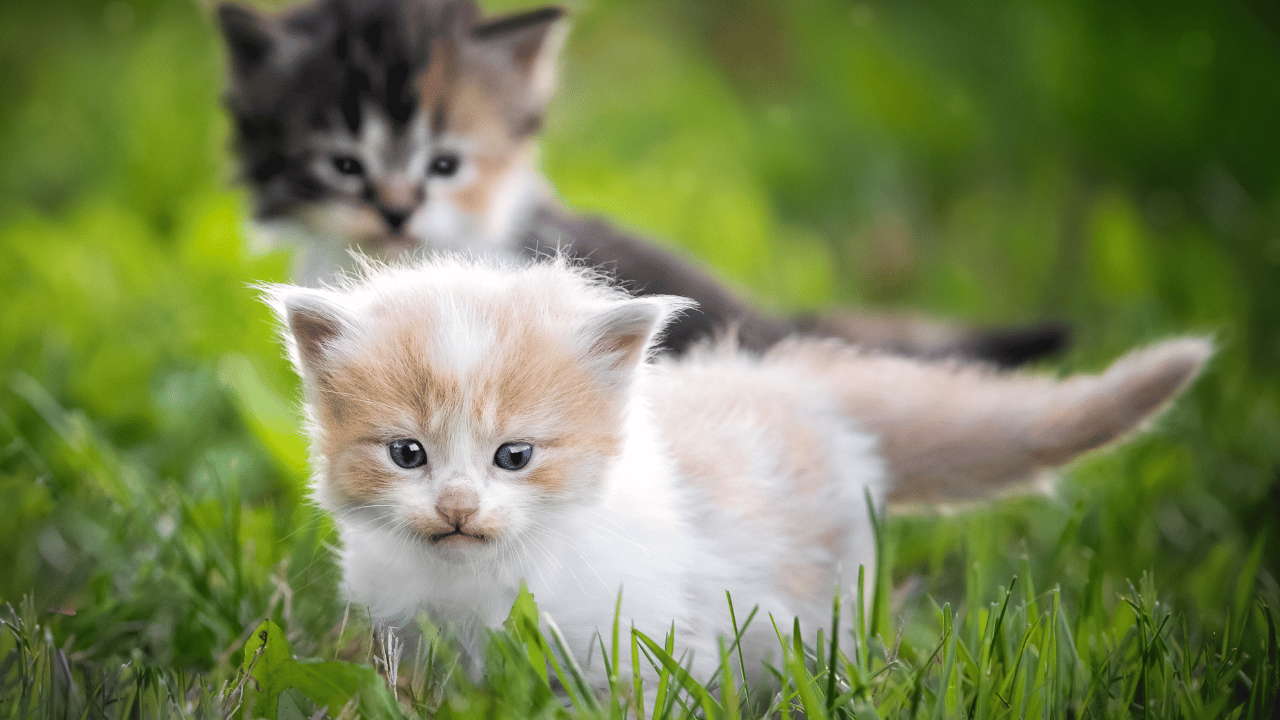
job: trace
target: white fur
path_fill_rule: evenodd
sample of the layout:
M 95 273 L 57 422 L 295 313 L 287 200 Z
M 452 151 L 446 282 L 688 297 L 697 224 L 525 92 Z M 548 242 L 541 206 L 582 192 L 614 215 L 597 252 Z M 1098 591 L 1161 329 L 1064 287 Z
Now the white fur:
M 716 514 L 718 508 L 690 492 L 672 465 L 662 436 L 641 404 L 632 415 L 625 449 L 607 473 L 603 498 L 545 519 L 510 551 L 464 564 L 434 556 L 430 549 L 376 529 L 342 523 L 344 585 L 351 601 L 368 606 L 375 617 L 391 625 L 407 625 L 421 611 L 453 630 L 473 661 L 483 648 L 485 630 L 499 628 L 524 582 L 542 609 L 554 619 L 581 662 L 592 657 L 589 668 L 599 684 L 605 683 L 596 632 L 607 638 L 618 593 L 622 592 L 621 623 L 660 639 L 674 621 L 680 651 L 689 653 L 690 668 L 700 680 L 710 681 L 718 663 L 717 639 L 733 634 L 724 591 L 732 591 L 740 623 L 755 605 L 761 607 L 743 645 L 757 682 L 777 643 L 767 616 L 771 613 L 789 628 L 791 618 L 799 616 L 807 633 L 828 623 L 832 591 L 841 590 L 850 599 L 860 564 L 874 578 L 874 543 L 863 491 L 879 501 L 883 494 L 883 472 L 869 436 L 856 430 L 815 397 L 815 422 L 832 422 L 829 452 L 844 459 L 842 471 L 832 478 L 829 494 L 812 504 L 812 512 L 834 514 L 847 531 L 847 551 L 834 561 L 841 569 L 841 579 L 801 604 L 789 599 L 771 581 L 769 570 L 783 555 L 813 550 L 795 547 L 784 537 L 764 535 L 751 528 L 713 521 L 714 531 L 698 531 L 694 519 Z M 748 468 L 743 483 L 784 484 L 766 453 Z M 772 431 L 768 426 L 743 424 L 742 440 L 766 446 Z M 646 374 L 636 391 L 641 398 L 653 375 Z
M 345 592 L 385 624 L 405 625 L 422 611 L 453 629 L 469 652 L 479 652 L 485 629 L 499 627 L 524 582 L 584 662 L 589 656 L 595 679 L 604 683 L 596 633 L 611 626 L 615 599 L 622 592 L 622 624 L 661 638 L 674 621 L 681 648 L 698 677 L 709 681 L 718 661 L 717 639 L 732 633 L 724 591 L 731 591 L 741 619 L 756 605 L 761 608 L 743 648 L 757 674 L 776 645 L 768 613 L 788 622 L 798 615 L 808 632 L 829 621 L 831 593 L 839 589 L 850 599 L 859 564 L 873 577 L 874 550 L 865 494 L 879 505 L 885 491 L 884 472 L 871 438 L 843 416 L 822 387 L 795 384 L 789 369 L 744 356 L 728 355 L 691 364 L 692 372 L 704 372 L 709 362 L 732 383 L 748 382 L 769 387 L 789 405 L 789 417 L 806 417 L 823 441 L 814 450 L 821 460 L 836 459 L 817 492 L 793 491 L 778 422 L 766 411 L 734 412 L 732 396 L 708 399 L 707 410 L 716 417 L 705 442 L 724 444 L 744 492 L 786 497 L 816 525 L 840 529 L 841 540 L 833 550 L 799 546 L 786 526 L 762 517 L 758 527 L 743 523 L 677 468 L 669 434 L 695 432 L 700 419 L 690 416 L 688 427 L 661 427 L 651 404 L 686 371 L 682 364 L 641 365 L 620 391 L 630 393 L 621 450 L 602 470 L 596 487 L 568 502 L 549 504 L 528 488 L 482 466 L 500 439 L 474 419 L 447 428 L 448 445 L 428 448 L 436 464 L 430 476 L 394 467 L 381 453 L 378 461 L 405 479 L 382 501 L 397 515 L 431 511 L 446 485 L 479 492 L 484 510 L 504 513 L 510 531 L 484 547 L 444 548 L 409 537 L 384 521 L 385 513 L 344 509 L 328 489 L 330 470 L 318 459 L 315 498 L 335 514 L 341 534 Z M 469 304 L 497 293 L 509 299 L 512 313 L 540 316 L 552 324 L 565 322 L 564 307 L 580 317 L 582 327 L 597 327 L 587 320 L 623 303 L 655 304 L 656 299 L 629 300 L 562 267 L 545 265 L 519 271 L 438 260 L 418 270 L 386 271 L 367 284 L 328 296 L 298 289 L 310 298 L 329 297 L 363 328 L 352 338 L 336 341 L 331 351 L 345 357 L 360 350 L 362 339 L 377 333 L 374 309 L 431 307 L 434 313 L 421 332 L 445 338 L 445 356 L 430 358 L 431 365 L 464 375 L 492 350 L 495 338 Z M 794 558 L 807 558 L 827 569 L 825 579 L 801 598 L 777 584 L 776 568 Z M 422 436 L 404 420 L 390 416 L 384 421 L 390 435 Z M 664 313 L 650 314 L 656 324 Z
M 965 486 L 991 494 L 1023 477 L 1008 465 L 1026 453 L 1049 465 L 1061 464 L 1141 425 L 1191 382 L 1211 350 L 1205 341 L 1173 341 L 1118 362 L 1102 404 L 1074 389 L 1089 386 L 1089 377 L 1055 381 L 968 372 L 952 364 L 880 358 L 824 341 L 796 340 L 759 358 L 726 347 L 650 364 L 626 344 L 653 340 L 640 318 L 657 328 L 681 303 L 660 297 L 633 299 L 558 261 L 520 267 L 437 258 L 416 268 L 365 269 L 366 278 L 329 292 L 286 288 L 270 291 L 282 315 L 328 302 L 347 335 L 325 343 L 339 373 L 344 359 L 377 353 L 384 323 L 402 333 L 393 348 L 405 347 L 404 328 L 423 341 L 405 362 L 422 364 L 424 376 L 451 375 L 463 388 L 450 404 L 463 409 L 503 400 L 476 396 L 490 371 L 482 359 L 503 356 L 494 323 L 516 322 L 551 349 L 576 348 L 573 360 L 626 399 L 619 452 L 568 477 L 569 492 L 550 493 L 523 479 L 541 458 L 556 457 L 556 445 L 539 448 L 536 438 L 548 436 L 546 408 L 499 421 L 495 413 L 429 408 L 427 421 L 399 415 L 392 406 L 376 422 L 385 436 L 420 438 L 433 460 L 430 469 L 399 470 L 377 446 L 359 457 L 400 478 L 371 511 L 344 506 L 330 488 L 336 479 L 324 456 L 316 457 L 316 498 L 338 520 L 347 595 L 387 625 L 405 625 L 422 611 L 453 629 L 474 659 L 489 628 L 498 628 L 525 583 L 602 686 L 604 682 L 596 637 L 612 625 L 614 600 L 622 594 L 621 624 L 660 638 L 674 622 L 680 650 L 698 680 L 710 681 L 718 663 L 717 641 L 732 631 L 724 592 L 731 592 L 741 620 L 755 606 L 760 611 L 741 647 L 757 680 L 777 647 L 769 615 L 785 627 L 798 617 L 807 636 L 830 621 L 832 592 L 842 593 L 850 610 L 859 567 L 873 580 L 875 553 L 870 512 L 884 506 L 889 474 L 925 493 L 950 475 L 946 462 L 917 463 L 904 437 L 935 413 L 928 403 L 901 402 L 915 390 L 883 382 L 890 369 L 914 365 L 916 382 L 933 395 L 965 398 L 948 404 L 947 424 L 927 440 L 945 445 L 948 428 L 988 427 L 1036 442 L 984 444 L 982 435 L 956 434 L 970 461 Z M 401 532 L 409 514 L 431 514 L 451 487 L 479 497 L 475 518 L 500 518 L 486 542 L 436 542 Z M 529 437 L 537 449 L 529 469 L 513 473 L 493 468 L 492 450 L 513 437 Z M 314 404 L 314 361 L 294 353 Z M 990 411 L 991 398 L 1007 400 L 997 416 Z M 631 383 L 614 380 L 630 367 Z

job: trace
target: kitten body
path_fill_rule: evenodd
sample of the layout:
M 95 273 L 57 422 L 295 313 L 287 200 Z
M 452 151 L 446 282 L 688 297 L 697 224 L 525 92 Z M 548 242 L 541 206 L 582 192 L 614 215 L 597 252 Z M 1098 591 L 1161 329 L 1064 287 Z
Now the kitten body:
M 259 237 L 288 239 L 299 248 L 294 273 L 298 282 L 315 285 L 353 267 L 350 249 L 381 260 L 427 251 L 458 250 L 509 258 L 561 253 L 601 267 L 636 292 L 693 297 L 700 306 L 678 318 L 663 342 L 680 352 L 697 339 L 732 328 L 743 345 L 759 350 L 796 331 L 835 336 L 916 356 L 964 355 L 1012 365 L 1056 352 L 1067 343 L 1067 328 L 1053 323 L 1002 330 L 980 330 L 899 314 L 843 312 L 810 320 L 789 319 L 760 310 L 698 265 L 652 241 L 593 218 L 566 211 L 537 167 L 537 141 L 543 115 L 554 91 L 556 59 L 567 27 L 563 12 L 554 6 L 485 20 L 470 0 L 313 0 L 271 17 L 231 3 L 219 7 L 219 19 L 230 56 L 231 80 L 226 103 L 235 124 L 235 145 L 244 181 L 253 192 Z
M 477 658 L 487 630 L 499 626 L 523 583 L 557 624 L 598 683 L 604 684 L 596 635 L 609 629 L 619 591 L 623 623 L 660 638 L 672 622 L 695 677 L 707 679 L 718 661 L 717 643 L 731 628 L 723 592 L 730 591 L 740 612 L 758 605 L 761 613 L 741 644 L 757 681 L 776 643 L 768 612 L 785 625 L 794 616 L 810 631 L 829 622 L 832 591 L 851 596 L 859 567 L 875 578 L 871 504 L 933 502 L 990 496 L 1129 433 L 1164 407 L 1196 374 L 1212 349 L 1201 339 L 1174 340 L 1120 359 L 1105 374 L 1058 380 L 866 353 L 832 341 L 791 339 L 760 356 L 723 344 L 677 359 L 646 361 L 663 326 L 689 303 L 668 297 L 631 297 L 562 262 L 515 267 L 438 259 L 418 267 L 368 271 L 366 278 L 334 291 L 279 286 L 269 291 L 304 383 L 312 442 L 315 498 L 340 527 L 346 593 L 384 623 L 402 626 L 423 610 L 450 627 Z M 503 448 L 528 446 L 522 466 L 502 466 Z M 406 462 L 394 448 L 405 443 L 422 451 Z
M 584 663 L 593 656 L 597 683 L 602 679 L 597 634 L 609 628 L 620 592 L 622 621 L 660 639 L 673 621 L 696 676 L 708 679 L 718 659 L 716 640 L 732 627 L 724 592 L 730 590 L 743 613 L 758 605 L 762 609 L 743 646 L 757 684 L 776 641 L 766 617 L 799 618 L 805 628 L 815 629 L 830 620 L 832 592 L 849 593 L 861 565 L 874 572 L 874 545 L 866 498 L 884 498 L 884 470 L 871 436 L 861 430 L 818 388 L 800 388 L 781 367 L 763 368 L 746 359 L 736 362 L 716 362 L 695 373 L 658 367 L 638 379 L 617 453 L 597 479 L 598 486 L 564 507 L 546 509 L 530 532 L 490 558 L 445 558 L 389 534 L 381 524 L 343 523 L 343 569 L 348 597 L 391 626 L 410 626 L 421 611 L 455 631 L 476 668 L 489 630 L 501 626 L 522 584 L 526 585 Z M 707 386 L 701 374 L 727 372 L 754 385 L 748 398 L 738 383 Z M 688 428 L 692 434 L 673 439 L 672 427 Z M 683 411 L 696 404 L 701 412 L 691 417 Z

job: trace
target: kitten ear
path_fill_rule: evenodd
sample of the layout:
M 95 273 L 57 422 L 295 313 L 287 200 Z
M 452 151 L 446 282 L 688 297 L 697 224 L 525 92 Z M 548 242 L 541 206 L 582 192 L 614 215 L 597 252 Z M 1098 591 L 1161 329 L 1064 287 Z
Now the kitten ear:
M 669 321 L 678 313 L 694 306 L 694 301 L 676 296 L 646 296 L 625 301 L 591 320 L 583 333 L 588 343 L 587 358 L 605 374 L 626 377 L 646 358 L 649 349 Z
M 255 69 L 263 63 L 271 52 L 275 43 L 274 26 L 272 19 L 248 7 L 232 2 L 221 2 L 216 9 L 218 23 L 229 53 L 233 67 L 237 73 L 244 73 Z
M 568 28 L 565 9 L 557 6 L 548 6 L 542 8 L 503 16 L 484 21 L 472 28 L 471 37 L 479 46 L 499 55 L 503 61 L 524 78 L 536 105 L 545 105 L 555 91 L 557 62 Z
M 275 285 L 262 287 L 264 301 L 274 310 L 281 323 L 290 351 L 290 355 L 300 375 L 313 379 L 322 375 L 335 342 L 352 331 L 355 325 L 348 313 L 330 292 L 285 285 Z

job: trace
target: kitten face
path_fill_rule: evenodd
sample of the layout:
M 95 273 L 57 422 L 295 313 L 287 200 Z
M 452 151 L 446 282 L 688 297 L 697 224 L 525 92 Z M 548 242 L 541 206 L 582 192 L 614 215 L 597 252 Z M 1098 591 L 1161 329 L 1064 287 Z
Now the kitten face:
M 539 529 L 554 532 L 558 517 L 565 509 L 593 504 L 600 497 L 607 468 L 620 449 L 630 373 L 639 362 L 664 306 L 658 300 L 620 301 L 597 296 L 578 306 L 556 291 L 565 283 L 549 273 L 523 271 L 513 285 L 498 270 L 486 275 L 465 272 L 466 284 L 449 278 L 450 266 L 433 265 L 431 272 L 406 270 L 380 277 L 376 294 L 366 288 L 342 292 L 289 289 L 275 291 L 276 301 L 291 336 L 297 365 L 304 379 L 313 428 L 317 499 L 341 521 L 417 544 L 423 552 L 450 562 L 500 556 Z M 536 285 L 539 277 L 551 279 L 550 288 Z
M 378 257 L 417 247 L 470 249 L 505 239 L 534 183 L 534 139 L 553 86 L 554 60 L 562 34 L 560 9 L 548 8 L 481 23 L 470 0 L 315 0 L 274 18 L 232 4 L 219 7 L 219 19 L 230 54 L 232 77 L 226 103 L 235 123 L 236 149 L 261 220 L 298 220 L 308 231 L 346 241 Z

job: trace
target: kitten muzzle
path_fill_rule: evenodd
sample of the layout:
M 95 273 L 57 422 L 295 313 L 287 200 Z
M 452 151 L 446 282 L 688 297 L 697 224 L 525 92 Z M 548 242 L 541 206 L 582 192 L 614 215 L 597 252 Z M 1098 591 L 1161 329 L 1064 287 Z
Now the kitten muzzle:
M 463 531 L 460 527 L 456 527 L 449 532 L 433 534 L 429 536 L 429 540 L 434 544 L 438 544 L 451 538 L 459 538 L 459 541 L 467 541 L 486 542 L 488 539 L 485 535 L 468 533 Z

